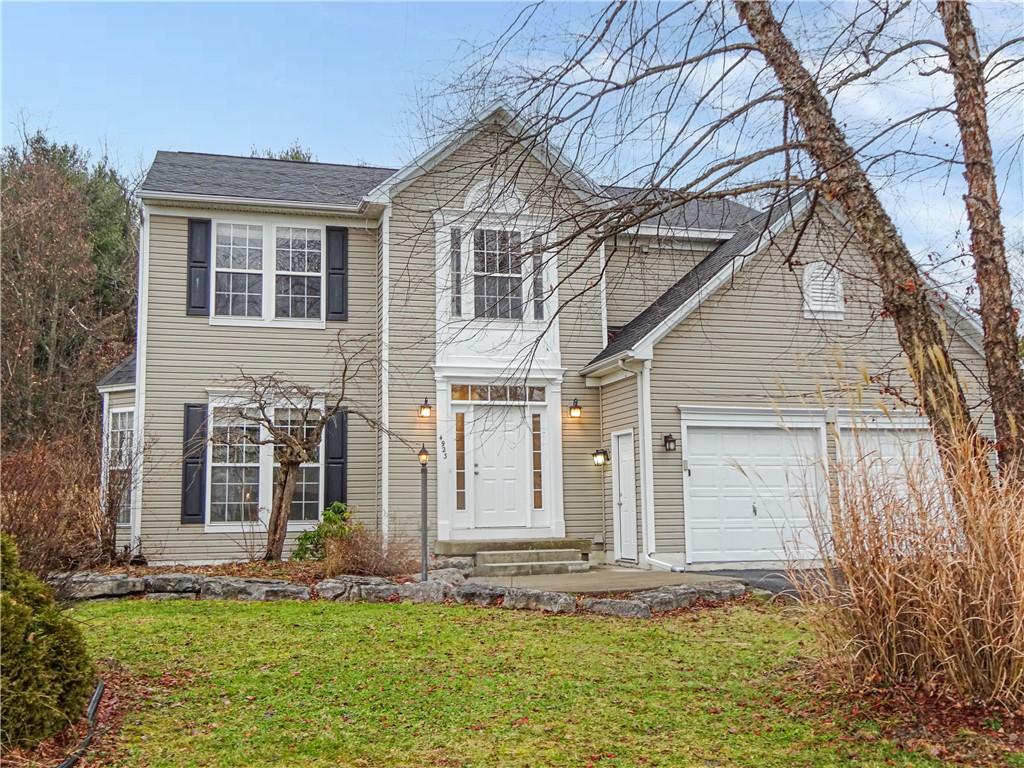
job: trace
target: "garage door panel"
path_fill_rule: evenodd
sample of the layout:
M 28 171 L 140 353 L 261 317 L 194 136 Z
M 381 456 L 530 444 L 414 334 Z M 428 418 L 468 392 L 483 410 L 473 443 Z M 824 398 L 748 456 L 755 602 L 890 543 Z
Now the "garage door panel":
M 785 429 L 774 426 L 702 426 L 687 426 L 685 451 L 688 465 L 686 513 L 689 527 L 688 558 L 691 562 L 712 562 L 780 560 L 790 557 L 815 557 L 816 549 L 809 522 L 808 499 L 821 499 L 824 485 L 821 473 L 821 427 Z

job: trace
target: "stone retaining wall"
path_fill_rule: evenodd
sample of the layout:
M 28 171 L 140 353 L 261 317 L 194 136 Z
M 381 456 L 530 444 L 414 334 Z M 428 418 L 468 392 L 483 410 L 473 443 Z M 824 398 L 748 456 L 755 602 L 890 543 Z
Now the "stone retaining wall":
M 689 607 L 700 598 L 717 601 L 735 599 L 748 590 L 741 583 L 724 581 L 695 587 L 686 585 L 667 586 L 632 594 L 625 599 L 578 597 L 568 593 L 486 585 L 466 580 L 459 568 L 444 568 L 431 571 L 426 582 L 399 583 L 380 577 L 344 576 L 320 581 L 311 588 L 284 580 L 210 576 L 186 573 L 166 573 L 138 576 L 127 574 L 104 574 L 87 572 L 55 575 L 49 579 L 63 597 L 74 600 L 106 599 L 132 597 L 153 600 L 186 599 L 229 599 L 250 601 L 305 600 L 315 599 L 350 602 L 380 602 L 452 603 L 563 614 L 585 612 L 624 618 L 651 618 L 653 614 Z

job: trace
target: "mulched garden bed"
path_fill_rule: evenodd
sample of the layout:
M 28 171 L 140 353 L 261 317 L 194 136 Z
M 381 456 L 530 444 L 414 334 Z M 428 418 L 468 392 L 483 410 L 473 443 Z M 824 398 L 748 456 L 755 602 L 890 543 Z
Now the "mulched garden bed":
M 117 754 L 116 744 L 118 732 L 127 713 L 137 709 L 141 702 L 151 695 L 151 686 L 142 679 L 133 677 L 113 660 L 102 660 L 97 664 L 99 677 L 104 681 L 105 689 L 97 711 L 95 734 L 84 755 L 76 762 L 76 768 L 90 768 L 108 764 Z M 0 764 L 6 768 L 54 768 L 78 748 L 88 729 L 88 723 L 83 713 L 82 719 L 58 734 L 42 742 L 33 749 L 18 749 L 6 750 L 0 757 Z

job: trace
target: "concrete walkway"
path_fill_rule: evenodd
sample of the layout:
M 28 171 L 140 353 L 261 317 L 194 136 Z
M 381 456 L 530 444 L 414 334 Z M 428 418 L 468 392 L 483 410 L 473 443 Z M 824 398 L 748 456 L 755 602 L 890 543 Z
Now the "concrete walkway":
M 741 583 L 740 579 L 720 575 L 695 572 L 675 573 L 665 571 L 643 570 L 611 565 L 595 565 L 589 571 L 580 573 L 501 577 L 471 577 L 468 581 L 493 586 L 511 587 L 582 594 L 638 592 L 668 585 L 684 585 L 699 586 L 711 583 Z

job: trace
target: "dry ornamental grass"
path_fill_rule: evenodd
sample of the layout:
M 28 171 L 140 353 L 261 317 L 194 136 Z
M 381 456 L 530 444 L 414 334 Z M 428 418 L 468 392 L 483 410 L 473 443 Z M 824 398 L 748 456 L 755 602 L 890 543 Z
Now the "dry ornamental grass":
M 825 579 L 797 577 L 821 640 L 831 660 L 852 681 L 886 685 L 920 684 L 925 690 L 950 691 L 965 701 L 999 705 L 1018 710 L 1024 706 L 1024 485 L 1010 471 L 993 478 L 988 463 L 972 459 L 968 437 L 954 449 L 960 470 L 952 484 L 929 463 L 909 450 L 897 466 L 884 464 L 865 449 L 855 452 L 864 459 L 839 462 L 828 517 L 816 526 L 825 569 Z

